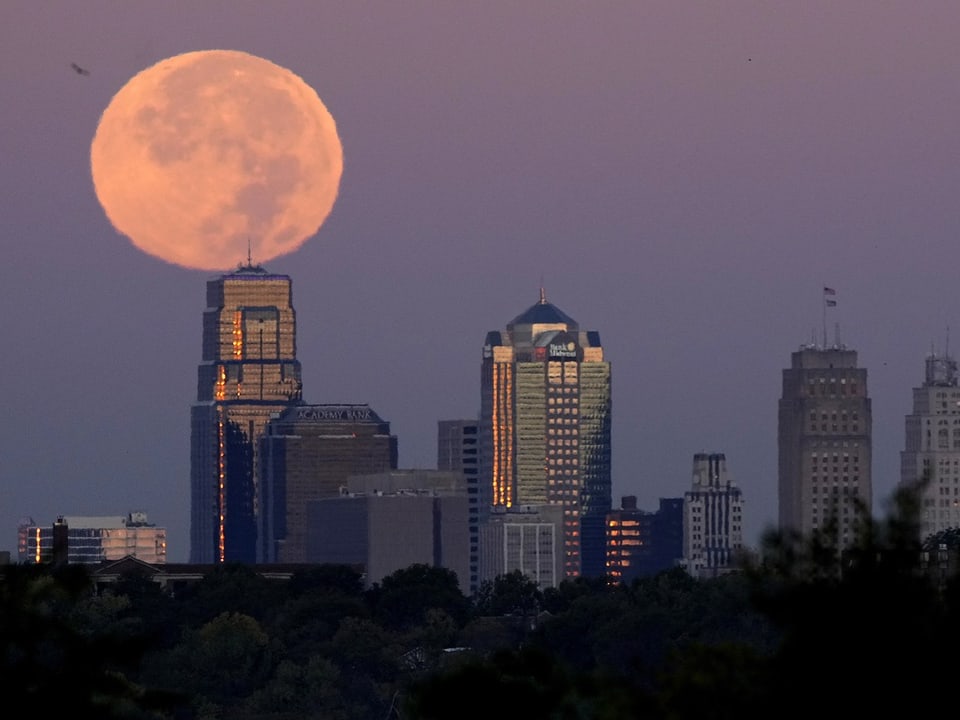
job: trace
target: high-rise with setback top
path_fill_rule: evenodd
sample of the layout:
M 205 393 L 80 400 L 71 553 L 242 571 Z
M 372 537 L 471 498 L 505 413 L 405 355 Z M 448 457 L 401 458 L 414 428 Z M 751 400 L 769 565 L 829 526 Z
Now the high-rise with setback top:
M 834 539 L 841 548 L 853 542 L 862 509 L 869 516 L 872 506 L 872 411 L 867 389 L 867 369 L 857 366 L 857 352 L 837 343 L 832 346 L 805 345 L 791 355 L 791 367 L 782 371 L 782 394 L 779 404 L 778 440 L 779 498 L 779 523 L 781 531 L 798 531 L 805 536 L 819 530 L 835 529 Z
M 484 511 L 559 504 L 562 508 L 561 548 L 561 577 L 570 578 L 584 574 L 601 575 L 605 574 L 605 543 L 601 534 L 594 546 L 583 544 L 581 522 L 604 517 L 611 505 L 611 371 L 597 332 L 581 330 L 577 322 L 547 301 L 542 288 L 539 301 L 508 323 L 505 331 L 488 332 L 484 346 L 481 373 L 480 443 L 481 447 L 481 507 Z
M 203 315 L 202 360 L 198 370 L 197 402 L 191 407 L 191 563 L 255 562 L 257 545 L 258 439 L 271 416 L 302 402 L 301 367 L 296 356 L 296 319 L 292 301 L 292 282 L 288 275 L 273 274 L 247 260 L 247 265 L 208 281 L 206 310 Z
M 913 388 L 912 412 L 905 417 L 905 449 L 901 453 L 901 487 L 919 490 L 921 509 L 921 536 L 925 539 L 939 532 L 960 526 L 960 388 L 958 384 L 957 362 L 948 354 L 931 353 L 925 360 L 925 379 L 921 386 Z

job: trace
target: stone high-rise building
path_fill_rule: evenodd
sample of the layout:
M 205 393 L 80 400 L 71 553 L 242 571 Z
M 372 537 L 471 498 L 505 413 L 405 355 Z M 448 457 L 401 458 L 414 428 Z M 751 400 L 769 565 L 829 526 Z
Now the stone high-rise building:
M 542 289 L 539 301 L 507 324 L 505 331 L 489 331 L 484 344 L 481 377 L 481 511 L 522 506 L 561 505 L 563 512 L 561 576 L 571 579 L 582 574 L 600 576 L 605 573 L 605 548 L 601 537 L 593 544 L 582 544 L 581 519 L 605 515 L 611 506 L 611 366 L 605 359 L 598 332 L 581 330 L 577 322 L 547 301 Z
M 779 522 L 781 531 L 798 531 L 805 536 L 831 527 L 835 528 L 835 540 L 842 549 L 854 540 L 861 507 L 868 517 L 872 509 L 872 411 L 867 389 L 867 370 L 858 366 L 856 352 L 836 343 L 830 347 L 806 345 L 791 354 L 791 368 L 783 369 L 778 428 Z
M 695 577 L 714 577 L 735 569 L 743 546 L 743 499 L 742 492 L 728 472 L 725 455 L 720 453 L 696 453 L 693 459 L 693 477 L 692 488 L 684 495 L 684 563 L 689 573 Z
M 949 354 L 932 354 L 926 357 L 924 382 L 921 386 L 913 388 L 912 412 L 905 417 L 905 448 L 901 453 L 901 487 L 920 487 L 921 518 L 921 537 L 925 538 L 944 530 L 960 527 L 960 388 L 958 382 L 957 362 Z
M 190 559 L 191 563 L 256 562 L 258 470 L 257 441 L 271 416 L 301 402 L 301 368 L 296 356 L 296 320 L 292 302 L 291 277 L 271 273 L 247 260 L 249 264 L 207 282 L 207 302 L 203 317 L 202 360 L 198 370 L 197 402 L 191 408 L 191 540 Z

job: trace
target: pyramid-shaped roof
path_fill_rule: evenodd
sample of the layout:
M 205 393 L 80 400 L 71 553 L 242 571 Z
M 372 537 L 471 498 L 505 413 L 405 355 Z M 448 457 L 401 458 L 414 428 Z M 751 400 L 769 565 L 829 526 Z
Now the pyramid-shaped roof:
M 545 290 L 541 287 L 539 301 L 522 313 L 514 318 L 508 325 L 508 329 L 520 325 L 547 324 L 565 324 L 569 330 L 578 330 L 578 323 L 573 319 L 554 305 L 546 301 Z

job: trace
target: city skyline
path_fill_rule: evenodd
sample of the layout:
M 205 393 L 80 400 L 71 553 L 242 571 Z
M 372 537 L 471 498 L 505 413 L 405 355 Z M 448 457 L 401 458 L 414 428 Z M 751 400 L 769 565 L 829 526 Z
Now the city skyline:
M 960 109 L 960 90 L 954 77 L 960 9 L 926 2 L 899 6 L 815 1 L 794 7 L 735 2 L 596 7 L 569 2 L 436 7 L 420 3 L 322 8 L 302 2 L 278 2 L 269 9 L 214 2 L 194 6 L 13 3 L 0 30 L 0 94 L 4 259 L 0 266 L 0 299 L 6 309 L 0 359 L 5 420 L 0 438 L 0 550 L 14 550 L 20 518 L 51 525 L 59 515 L 122 515 L 140 509 L 168 532 L 168 561 L 186 561 L 190 551 L 190 431 L 186 416 L 195 397 L 205 283 L 217 274 L 187 270 L 147 257 L 114 231 L 96 200 L 90 173 L 90 142 L 110 98 L 137 72 L 176 53 L 218 47 L 256 54 L 296 72 L 323 97 L 343 138 L 344 168 L 339 197 L 324 227 L 297 252 L 264 264 L 293 279 L 304 397 L 313 403 L 368 403 L 392 424 L 402 469 L 435 467 L 437 421 L 479 415 L 482 335 L 536 300 L 539 287 L 585 327 L 598 328 L 614 372 L 612 419 L 612 505 L 630 494 L 648 511 L 688 489 L 690 456 L 698 452 L 724 452 L 743 491 L 745 542 L 752 546 L 777 517 L 777 412 L 781 375 L 794 350 L 827 332 L 858 352 L 873 402 L 873 509 L 879 515 L 899 480 L 905 421 L 929 351 L 947 351 L 958 308 L 952 267 L 957 235 L 954 111 Z M 836 289 L 836 305 L 823 311 L 823 286 Z M 247 261 L 225 257 L 224 273 Z

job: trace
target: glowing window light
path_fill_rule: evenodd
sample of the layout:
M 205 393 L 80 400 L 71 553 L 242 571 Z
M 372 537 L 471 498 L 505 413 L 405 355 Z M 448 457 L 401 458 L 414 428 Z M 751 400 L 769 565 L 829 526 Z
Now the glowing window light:
M 233 349 L 233 356 L 238 359 L 241 359 L 243 355 L 243 338 L 242 315 L 242 311 L 238 310 L 234 312 L 233 327 L 233 339 L 232 343 Z
M 221 408 L 218 423 L 218 496 L 217 500 L 218 506 L 218 526 L 217 530 L 219 563 L 225 562 L 225 516 L 224 512 L 225 502 L 225 478 L 226 474 L 225 461 L 225 437 L 224 428 L 223 411 Z
M 225 397 L 226 373 L 226 369 L 224 365 L 218 365 L 218 376 L 215 389 L 215 399 L 219 400 L 223 400 Z

